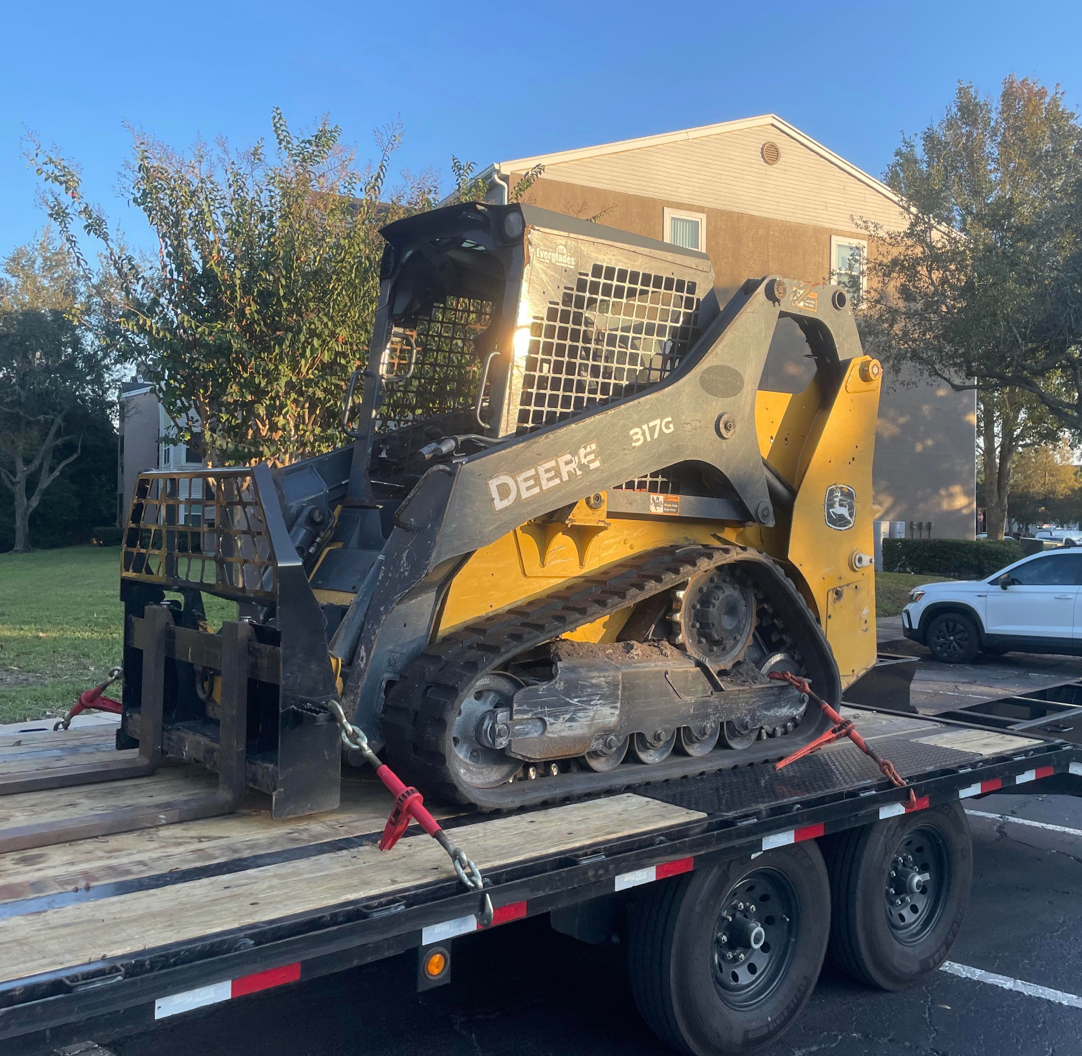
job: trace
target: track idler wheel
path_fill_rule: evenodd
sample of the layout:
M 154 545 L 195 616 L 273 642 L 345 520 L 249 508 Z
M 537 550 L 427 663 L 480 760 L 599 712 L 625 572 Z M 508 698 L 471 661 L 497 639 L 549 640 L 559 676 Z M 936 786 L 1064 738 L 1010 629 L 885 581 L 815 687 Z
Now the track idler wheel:
M 616 769 L 623 761 L 627 753 L 630 741 L 630 737 L 625 737 L 610 750 L 601 750 L 588 752 L 581 758 L 590 769 L 600 773 L 606 773 Z
M 716 746 L 721 732 L 721 723 L 716 721 L 692 727 L 688 726 L 681 727 L 678 734 L 678 742 L 683 753 L 692 757 L 698 757 L 706 755 Z
M 448 761 L 466 783 L 478 788 L 493 788 L 508 782 L 520 769 L 521 762 L 507 755 L 503 750 L 489 747 L 485 743 L 484 724 L 496 709 L 509 708 L 519 684 L 515 679 L 499 673 L 484 674 L 475 681 L 465 695 L 453 722 L 451 734 L 452 750 L 448 755 Z
M 743 750 L 751 746 L 759 736 L 759 728 L 754 728 L 745 732 L 739 731 L 733 722 L 725 722 L 722 727 L 721 736 L 723 742 L 730 750 Z
M 641 762 L 648 765 L 654 765 L 663 761 L 671 754 L 677 738 L 677 731 L 674 730 L 666 736 L 665 731 L 658 731 L 652 735 L 640 733 L 635 734 L 632 739 L 632 753 Z

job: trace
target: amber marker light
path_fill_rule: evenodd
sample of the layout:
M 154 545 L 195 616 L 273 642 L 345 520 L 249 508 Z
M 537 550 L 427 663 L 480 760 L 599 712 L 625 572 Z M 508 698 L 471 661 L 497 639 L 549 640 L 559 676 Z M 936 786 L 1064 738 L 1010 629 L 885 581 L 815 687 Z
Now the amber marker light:
M 431 979 L 438 978 L 447 969 L 447 956 L 445 952 L 437 949 L 429 952 L 426 957 L 424 963 L 424 971 L 426 976 Z

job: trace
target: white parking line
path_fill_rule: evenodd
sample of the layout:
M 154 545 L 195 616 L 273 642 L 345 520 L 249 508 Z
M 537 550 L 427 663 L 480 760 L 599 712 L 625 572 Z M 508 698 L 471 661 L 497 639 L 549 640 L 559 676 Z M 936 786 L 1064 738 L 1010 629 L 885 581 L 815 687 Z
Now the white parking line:
M 968 809 L 964 813 L 973 816 L 1006 822 L 1082 837 L 1082 830 L 1018 817 L 976 810 Z
M 1072 994 L 953 962 L 947 961 L 942 964 L 940 970 L 959 977 L 981 982 L 1060 1004 L 1069 1007 L 1082 1008 L 1082 997 Z

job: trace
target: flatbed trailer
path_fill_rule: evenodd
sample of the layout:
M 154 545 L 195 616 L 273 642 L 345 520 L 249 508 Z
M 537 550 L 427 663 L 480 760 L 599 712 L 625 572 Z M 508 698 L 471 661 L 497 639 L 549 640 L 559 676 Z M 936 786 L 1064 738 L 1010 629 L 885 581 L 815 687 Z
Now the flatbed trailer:
M 414 825 L 390 852 L 377 849 L 391 799 L 371 775 L 346 780 L 339 810 L 290 822 L 271 821 L 267 800 L 255 792 L 237 814 L 0 854 L 0 1050 L 7 1055 L 46 1052 L 75 1041 L 102 1040 L 262 990 L 339 971 L 417 949 L 419 988 L 449 980 L 453 939 L 478 931 L 479 897 L 461 887 L 444 852 Z M 1058 740 L 861 706 L 844 709 L 872 748 L 892 762 L 909 787 L 899 790 L 847 739 L 836 741 L 780 770 L 765 763 L 626 789 L 615 794 L 505 815 L 435 809 L 441 823 L 482 869 L 494 911 L 491 927 L 549 912 L 557 929 L 587 940 L 612 920 L 638 915 L 641 948 L 645 916 L 669 905 L 657 893 L 723 863 L 768 864 L 786 849 L 813 841 L 829 848 L 831 840 L 914 815 L 957 812 L 959 801 L 1040 781 L 1049 791 L 1082 792 L 1082 747 Z M 168 805 L 201 781 L 213 788 L 214 776 L 190 765 L 122 782 L 8 796 L 3 802 L 5 826 L 114 809 L 120 804 Z M 90 727 L 66 732 L 26 732 L 0 736 L 0 774 L 65 765 L 110 748 L 112 729 Z M 659 954 L 652 970 L 640 954 L 633 972 L 648 991 L 648 973 L 672 969 Z M 667 1032 L 643 1009 L 654 1030 L 694 1052 L 703 1044 Z M 749 1051 L 764 1039 L 750 1036 L 730 1051 Z M 805 919 L 804 929 L 826 924 Z

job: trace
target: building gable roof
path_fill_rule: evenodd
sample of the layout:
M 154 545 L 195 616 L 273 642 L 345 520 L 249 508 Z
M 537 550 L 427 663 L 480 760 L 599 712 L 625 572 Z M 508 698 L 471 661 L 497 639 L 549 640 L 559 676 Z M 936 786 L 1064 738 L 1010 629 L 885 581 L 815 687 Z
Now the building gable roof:
M 660 146 L 762 127 L 772 127 L 785 134 L 902 209 L 906 208 L 904 200 L 886 184 L 848 161 L 777 115 L 766 114 L 666 133 L 623 140 L 604 144 L 497 162 L 489 166 L 481 176 L 490 176 L 495 170 L 501 173 L 526 172 L 540 164 L 547 167 L 573 161 L 600 157 L 649 147 Z
M 492 195 L 498 196 L 514 174 L 521 175 L 536 166 L 543 166 L 543 180 L 581 186 L 602 194 L 591 203 L 608 205 L 603 196 L 607 192 L 651 199 L 679 209 L 714 209 L 825 228 L 837 234 L 863 233 L 866 223 L 896 231 L 906 226 L 910 212 L 904 200 L 889 187 L 776 115 L 769 114 L 678 131 L 497 162 L 479 175 L 493 185 Z M 769 161 L 762 151 L 772 142 L 781 148 L 776 161 Z

